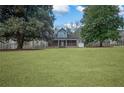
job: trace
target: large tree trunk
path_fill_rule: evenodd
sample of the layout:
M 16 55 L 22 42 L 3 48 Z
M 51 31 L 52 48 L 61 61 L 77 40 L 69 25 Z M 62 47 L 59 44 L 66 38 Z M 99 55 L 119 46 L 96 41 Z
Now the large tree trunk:
M 21 40 L 17 42 L 17 49 L 22 49 L 23 47 L 23 41 Z
M 23 33 L 17 32 L 17 49 L 22 49 L 23 47 L 24 40 L 24 36 Z
M 103 41 L 100 41 L 100 47 L 103 47 Z

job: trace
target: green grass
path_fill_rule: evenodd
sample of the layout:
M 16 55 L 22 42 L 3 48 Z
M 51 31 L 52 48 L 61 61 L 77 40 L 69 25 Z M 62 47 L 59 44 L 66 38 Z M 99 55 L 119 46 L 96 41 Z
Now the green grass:
M 48 86 L 46 87 L 52 86 L 50 87 L 57 86 L 55 87 L 62 86 L 60 87 L 67 86 L 78 86 L 76 87 L 85 86 L 124 86 L 124 48 L 63 48 L 59 49 L 50 49 L 31 51 L 18 51 L 0 52 L 0 86 Z

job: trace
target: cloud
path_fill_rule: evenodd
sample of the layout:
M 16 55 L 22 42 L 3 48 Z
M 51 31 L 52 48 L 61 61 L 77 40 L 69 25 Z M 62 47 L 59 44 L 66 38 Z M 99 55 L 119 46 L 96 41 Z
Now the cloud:
M 120 13 L 119 14 L 120 16 L 124 16 L 124 7 L 120 5 L 119 7 Z
M 67 23 L 63 25 L 65 26 L 63 27 L 66 27 L 72 29 L 78 28 L 82 25 L 79 23 L 75 24 L 77 23 Z
M 54 5 L 53 7 L 53 11 L 54 13 L 63 14 L 68 12 L 69 10 L 69 6 L 67 5 L 60 5 L 58 6 Z
M 82 6 L 77 6 L 76 9 L 80 12 L 84 12 L 82 11 L 86 8 Z
M 71 24 L 69 23 L 63 25 L 66 27 L 71 28 Z

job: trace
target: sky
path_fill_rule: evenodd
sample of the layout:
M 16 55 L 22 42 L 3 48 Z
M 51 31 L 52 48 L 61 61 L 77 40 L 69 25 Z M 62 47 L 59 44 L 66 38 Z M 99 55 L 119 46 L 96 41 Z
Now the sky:
M 60 6 L 53 5 L 53 12 L 55 16 L 56 19 L 54 23 L 54 26 L 60 26 L 69 25 L 71 23 L 80 22 L 80 21 L 83 16 L 83 11 L 85 8 L 85 7 L 78 5 L 58 5 Z M 124 16 L 124 5 L 120 5 L 119 7 L 120 11 L 119 15 L 122 16 Z
M 81 19 L 83 15 L 82 9 L 83 11 L 83 7 L 74 5 L 64 5 L 62 6 L 53 6 L 53 11 L 55 15 L 56 21 L 55 19 L 54 25 L 57 26 L 63 26 L 67 24 L 78 22 L 80 22 Z

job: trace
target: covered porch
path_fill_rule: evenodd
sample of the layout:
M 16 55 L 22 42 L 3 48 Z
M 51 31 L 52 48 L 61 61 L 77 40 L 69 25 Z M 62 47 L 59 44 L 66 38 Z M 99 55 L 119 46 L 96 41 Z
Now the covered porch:
M 77 39 L 54 39 L 52 46 L 55 47 L 53 46 L 58 47 L 77 47 Z

